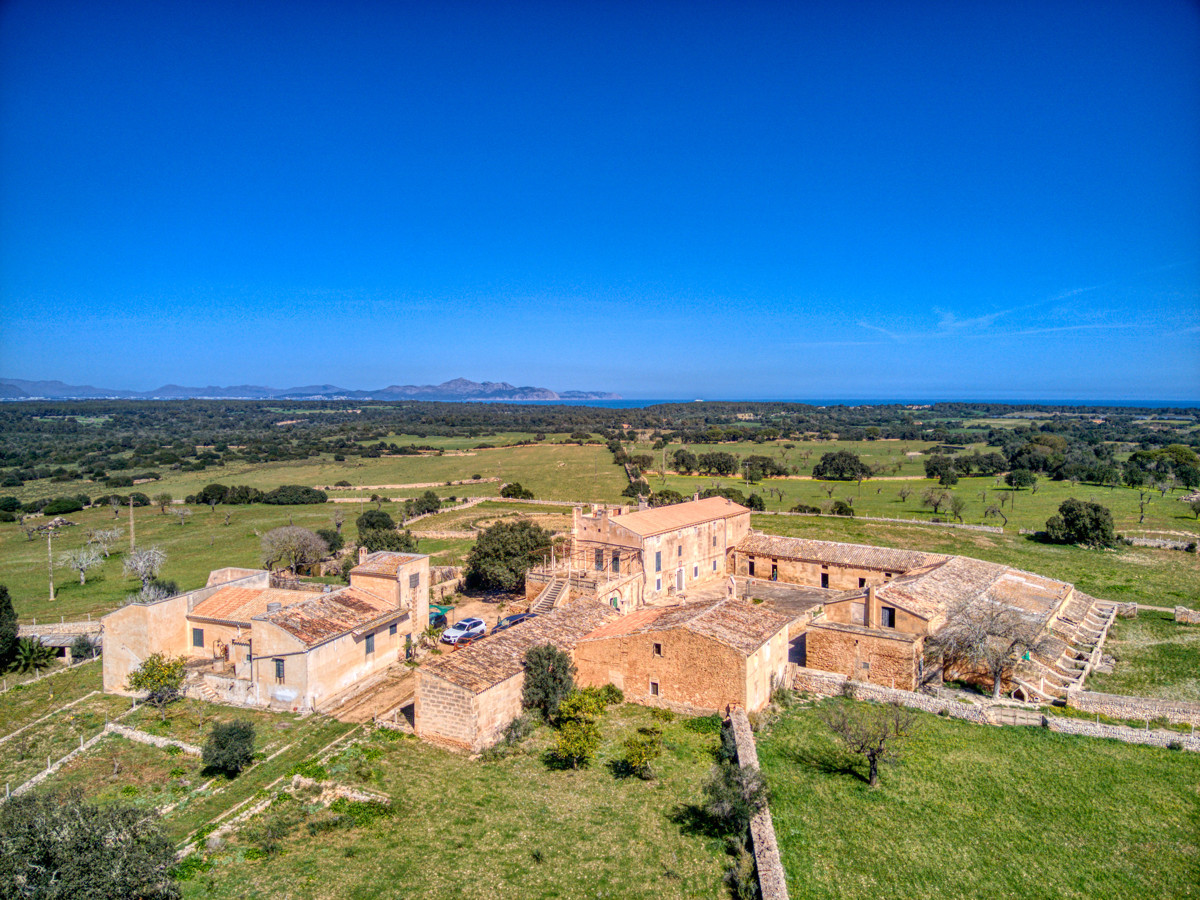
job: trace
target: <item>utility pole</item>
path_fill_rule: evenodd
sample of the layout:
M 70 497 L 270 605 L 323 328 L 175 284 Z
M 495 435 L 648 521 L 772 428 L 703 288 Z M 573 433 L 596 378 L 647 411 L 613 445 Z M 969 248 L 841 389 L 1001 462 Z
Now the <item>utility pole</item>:
M 55 591 L 53 579 L 53 568 L 52 545 L 52 540 L 54 532 L 52 528 L 47 531 L 48 561 L 49 591 L 49 598 L 52 602 L 55 598 Z
M 131 492 L 129 500 L 130 535 L 130 552 L 132 553 L 135 549 L 134 515 L 134 500 Z

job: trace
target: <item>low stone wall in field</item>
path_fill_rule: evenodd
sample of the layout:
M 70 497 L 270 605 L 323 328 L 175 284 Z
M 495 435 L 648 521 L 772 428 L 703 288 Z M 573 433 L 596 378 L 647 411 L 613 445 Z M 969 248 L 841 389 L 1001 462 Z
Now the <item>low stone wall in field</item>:
M 1200 610 L 1194 610 L 1183 607 L 1174 607 L 1174 618 L 1177 623 L 1192 625 L 1200 625 Z
M 751 819 L 750 830 L 761 897 L 765 900 L 789 900 L 785 873 L 782 865 L 769 806 L 765 807 Z M 730 722 L 735 739 L 739 766 L 760 768 L 752 730 L 745 710 L 737 706 L 731 711 Z
M 1055 732 L 1118 740 L 1127 743 L 1140 744 L 1164 748 L 1174 746 L 1179 749 L 1194 752 L 1200 752 L 1200 735 L 1186 735 L 1164 730 L 1145 730 L 1121 726 L 1117 726 L 1049 715 L 1045 720 L 1048 728 Z
M 1067 693 L 1067 705 L 1078 710 L 1124 719 L 1154 719 L 1165 718 L 1170 722 L 1200 726 L 1200 703 L 1160 700 L 1159 699 L 1107 694 L 1070 688 Z
M 849 685 L 854 699 L 884 702 L 897 702 L 905 706 L 931 713 L 973 722 L 977 724 L 990 724 L 986 709 L 976 705 L 938 697 L 851 680 L 847 676 L 803 667 L 796 667 L 792 682 L 795 690 L 826 696 L 841 696 Z
M 828 515 L 820 513 L 804 513 L 788 511 L 757 511 L 755 515 L 802 516 L 806 517 L 875 522 L 882 522 L 912 525 L 932 525 L 938 527 L 1002 534 L 1004 530 L 1001 526 L 980 525 L 951 522 L 894 518 L 861 516 L 844 516 Z

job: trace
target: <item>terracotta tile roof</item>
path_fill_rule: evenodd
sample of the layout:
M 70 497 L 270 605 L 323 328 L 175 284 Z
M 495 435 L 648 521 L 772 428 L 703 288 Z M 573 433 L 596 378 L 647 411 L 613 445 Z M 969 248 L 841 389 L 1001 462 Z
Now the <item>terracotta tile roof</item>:
M 725 498 L 711 497 L 702 500 L 692 501 L 610 517 L 610 522 L 622 526 L 640 536 L 644 537 L 705 523 L 711 521 L 749 513 L 748 509 Z
M 188 617 L 250 625 L 250 619 L 265 612 L 269 603 L 278 602 L 285 607 L 305 601 L 313 596 L 311 592 L 280 589 L 226 587 L 200 602 L 188 613 Z
M 626 635 L 678 629 L 683 629 L 719 642 L 748 656 L 757 650 L 779 631 L 787 628 L 790 622 L 789 618 L 737 599 L 720 600 L 655 609 L 644 609 L 595 630 L 584 637 L 584 641 L 603 640 Z
M 298 638 L 307 648 L 354 630 L 377 619 L 385 617 L 390 613 L 403 614 L 403 610 L 367 592 L 351 587 L 327 594 L 306 594 L 306 600 L 273 612 L 257 616 L 255 620 L 270 622 Z
M 525 654 L 531 647 L 548 644 L 570 651 L 579 639 L 616 616 L 616 611 L 607 605 L 576 605 L 561 608 L 442 657 L 423 663 L 421 672 L 436 676 L 477 694 L 523 671 Z
M 352 574 L 382 575 L 395 576 L 399 568 L 414 560 L 422 558 L 422 554 L 399 553 L 388 551 L 378 551 L 369 555 L 364 562 L 356 566 L 351 570 Z
M 905 549 L 899 549 L 751 533 L 746 536 L 735 546 L 735 550 L 751 555 L 809 561 L 830 564 L 903 572 L 947 559 L 946 556 Z

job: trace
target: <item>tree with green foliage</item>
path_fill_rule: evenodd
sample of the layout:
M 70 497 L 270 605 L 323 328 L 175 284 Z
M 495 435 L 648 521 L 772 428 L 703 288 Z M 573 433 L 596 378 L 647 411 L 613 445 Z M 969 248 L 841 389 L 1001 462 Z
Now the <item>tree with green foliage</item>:
M 79 634 L 72 643 L 70 648 L 71 656 L 73 660 L 81 661 L 91 659 L 96 656 L 99 645 L 92 642 L 91 638 L 86 634 Z
M 652 764 L 662 753 L 662 731 L 656 727 L 640 727 L 636 734 L 624 739 L 622 761 L 631 772 L 644 780 L 651 780 L 654 776 Z
M 14 660 L 17 648 L 19 631 L 18 618 L 12 603 L 8 590 L 5 585 L 0 585 L 0 671 L 6 669 Z
M 170 873 L 175 863 L 175 846 L 158 826 L 154 812 L 114 803 L 89 804 L 80 792 L 39 791 L 12 798 L 0 806 L 0 897 L 13 898 L 112 900 L 178 900 L 181 891 Z
M 842 480 L 851 481 L 856 480 L 864 473 L 869 474 L 870 470 L 858 455 L 848 450 L 840 450 L 824 454 L 813 469 L 812 475 L 813 479 L 830 480 Z
M 703 474 L 709 474 L 721 476 L 730 476 L 736 473 L 739 467 L 739 458 L 730 453 L 722 451 L 715 451 L 698 455 L 697 470 Z
M 950 501 L 951 495 L 948 491 L 946 491 L 931 487 L 924 492 L 921 497 L 922 504 L 931 508 L 934 514 L 937 515 L 941 507 Z
M 402 530 L 369 529 L 360 532 L 358 542 L 361 547 L 365 547 L 370 552 L 385 551 L 407 553 L 416 553 L 418 548 L 418 542 L 414 535 L 408 529 Z
M 524 656 L 525 674 L 522 692 L 523 708 L 537 710 L 546 721 L 553 721 L 558 715 L 561 704 L 574 689 L 575 668 L 570 655 L 551 644 L 532 646 Z
M 389 513 L 381 510 L 370 510 L 357 517 L 355 523 L 357 528 L 360 532 L 368 530 L 381 529 L 391 530 L 397 526 Z
M 328 498 L 325 492 L 304 485 L 284 485 L 263 495 L 262 502 L 267 504 L 284 505 L 307 505 L 325 503 Z
M 160 710 L 164 721 L 166 706 L 181 696 L 183 683 L 185 678 L 185 656 L 169 657 L 161 653 L 155 653 L 148 656 L 139 667 L 129 674 L 127 681 L 127 690 L 147 692 L 146 701 Z
M 518 482 L 514 482 L 503 485 L 500 491 L 500 497 L 508 499 L 535 499 L 533 492 L 525 488 Z
M 243 720 L 237 720 L 230 722 L 217 722 L 210 732 L 203 747 L 203 761 L 206 769 L 224 773 L 228 777 L 234 777 L 251 763 L 254 755 L 255 729 L 251 722 Z
M 466 584 L 470 589 L 512 591 L 523 589 L 527 569 L 548 557 L 552 543 L 552 533 L 527 519 L 513 522 L 498 522 L 480 534 L 468 557 L 466 565 Z
M 36 638 L 19 638 L 16 645 L 14 658 L 12 666 L 16 671 L 23 673 L 35 672 L 49 667 L 53 664 L 55 657 L 54 649 L 43 644 Z
M 672 461 L 677 472 L 688 476 L 698 468 L 698 459 L 696 454 L 684 448 L 680 448 L 672 454 Z
M 768 804 L 768 790 L 758 767 L 751 766 L 742 767 L 735 759 L 725 759 L 713 767 L 702 789 L 704 797 L 703 809 L 710 819 L 725 835 L 738 836 L 745 834 L 753 817 Z
M 590 762 L 599 746 L 601 735 L 598 721 L 605 708 L 605 702 L 601 691 L 594 689 L 572 690 L 560 703 L 555 718 L 558 731 L 554 751 L 559 761 L 576 769 Z
M 154 504 L 160 507 L 160 513 L 165 514 L 167 509 L 173 502 L 173 496 L 167 492 L 161 492 L 153 496 Z
M 1109 509 L 1099 504 L 1071 498 L 1060 504 L 1059 512 L 1046 521 L 1046 534 L 1049 540 L 1056 543 L 1077 544 L 1099 548 L 1114 547 L 1117 540 L 1113 519 Z
M 335 554 L 343 548 L 345 544 L 345 540 L 339 531 L 333 528 L 321 528 L 314 531 L 326 543 L 329 553 Z
M 1005 480 L 1006 484 L 1019 490 L 1020 489 L 1034 486 L 1037 482 L 1037 476 L 1030 469 L 1014 469 L 1005 476 Z
M 959 477 L 959 470 L 954 457 L 941 454 L 933 454 L 926 459 L 924 465 L 927 478 L 937 478 L 942 486 L 951 486 L 958 483 Z

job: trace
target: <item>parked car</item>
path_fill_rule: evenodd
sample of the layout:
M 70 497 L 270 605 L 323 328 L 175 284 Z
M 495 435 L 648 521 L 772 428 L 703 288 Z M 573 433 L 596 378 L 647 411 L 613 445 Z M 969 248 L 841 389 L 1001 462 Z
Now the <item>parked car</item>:
M 445 628 L 447 625 L 447 616 L 445 612 L 439 611 L 436 607 L 430 606 L 429 626 L 436 628 Z
M 520 623 L 537 617 L 537 614 L 526 612 L 502 618 L 492 629 L 492 634 L 505 630 Z
M 483 620 L 478 618 L 466 618 L 456 623 L 442 633 L 441 641 L 450 644 L 456 644 L 465 638 L 473 638 L 486 634 L 487 628 Z

